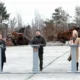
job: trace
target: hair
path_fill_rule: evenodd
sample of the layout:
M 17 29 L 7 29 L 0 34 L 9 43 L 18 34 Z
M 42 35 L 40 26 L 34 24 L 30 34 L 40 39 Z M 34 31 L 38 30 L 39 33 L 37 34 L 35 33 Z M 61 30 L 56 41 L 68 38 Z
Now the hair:
M 35 30 L 37 31 L 35 32 L 39 31 L 41 34 L 41 30 Z
M 78 36 L 78 32 L 75 30 L 74 29 L 72 33 L 76 35 L 77 38 Z

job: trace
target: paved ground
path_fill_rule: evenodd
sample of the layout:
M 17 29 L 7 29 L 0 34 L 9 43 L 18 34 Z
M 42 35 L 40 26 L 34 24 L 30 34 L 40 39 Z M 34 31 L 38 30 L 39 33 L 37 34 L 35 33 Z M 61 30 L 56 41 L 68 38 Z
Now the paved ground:
M 23 46 L 21 47 L 8 47 L 6 53 L 7 58 L 7 62 L 4 67 L 4 71 L 3 72 L 5 73 L 0 74 L 0 80 L 80 80 L 80 73 L 70 73 L 71 67 L 71 63 L 67 61 L 67 58 L 70 52 L 70 48 L 67 46 L 48 46 L 44 48 L 44 68 L 43 72 L 42 72 L 39 74 L 33 74 L 32 71 L 32 66 L 33 68 L 32 61 L 33 63 L 32 59 L 33 61 L 32 57 L 33 59 L 32 48 L 29 46 Z

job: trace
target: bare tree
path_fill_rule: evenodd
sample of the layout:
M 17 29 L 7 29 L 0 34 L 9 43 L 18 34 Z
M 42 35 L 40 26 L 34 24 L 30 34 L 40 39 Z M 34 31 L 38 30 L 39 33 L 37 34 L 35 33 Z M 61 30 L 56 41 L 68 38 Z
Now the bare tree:
M 10 28 L 11 26 L 11 32 L 12 30 L 13 32 L 15 27 L 17 22 L 15 18 L 15 16 L 14 18 L 9 20 Z
M 28 25 L 26 27 L 25 25 L 24 34 L 29 40 L 32 38 L 32 34 L 31 27 L 32 26 Z
M 41 30 L 44 26 L 44 21 L 38 11 L 35 11 L 35 18 L 34 23 L 36 28 Z
M 17 18 L 16 16 L 17 22 L 17 26 L 19 30 L 23 25 L 23 23 L 22 18 L 20 14 L 17 14 Z
M 76 15 L 75 16 L 75 21 L 78 27 L 80 27 L 80 7 L 78 5 L 75 9 L 76 14 L 75 12 Z

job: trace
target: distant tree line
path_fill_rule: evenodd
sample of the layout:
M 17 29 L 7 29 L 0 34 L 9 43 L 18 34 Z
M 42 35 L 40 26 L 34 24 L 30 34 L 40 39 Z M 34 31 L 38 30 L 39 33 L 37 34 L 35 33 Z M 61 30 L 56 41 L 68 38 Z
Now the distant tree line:
M 59 7 L 54 10 L 56 12 L 52 13 L 52 17 L 53 18 L 44 20 L 38 11 L 35 11 L 35 17 L 32 21 L 32 25 L 24 25 L 24 23 L 22 19 L 22 17 L 18 12 L 15 18 L 14 16 L 12 19 L 9 19 L 10 14 L 8 14 L 4 3 L 0 2 L 0 32 L 2 32 L 2 33 L 5 38 L 9 38 L 10 35 L 11 37 L 11 41 L 13 38 L 12 32 L 13 33 L 17 33 L 16 35 L 18 34 L 19 37 L 20 33 L 22 37 L 25 38 L 26 38 L 26 40 L 30 41 L 34 35 L 36 30 L 39 29 L 41 30 L 43 36 L 45 37 L 46 41 L 52 41 L 56 40 L 63 39 L 63 36 L 65 36 L 68 38 L 64 40 L 69 40 L 68 34 L 71 35 L 71 30 L 75 28 L 78 28 L 78 32 L 79 32 L 80 24 L 80 8 L 79 6 L 75 7 L 75 16 L 73 21 L 71 22 L 70 23 L 70 18 L 71 18 L 73 17 L 69 15 L 66 11 L 61 8 L 63 7 Z M 15 42 L 16 41 L 16 37 L 14 37 Z

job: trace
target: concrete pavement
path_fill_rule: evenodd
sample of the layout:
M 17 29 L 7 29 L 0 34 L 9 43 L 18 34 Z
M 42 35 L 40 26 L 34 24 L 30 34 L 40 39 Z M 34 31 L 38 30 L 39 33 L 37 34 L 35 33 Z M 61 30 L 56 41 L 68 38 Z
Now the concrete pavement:
M 32 59 L 33 61 L 32 57 L 33 58 L 32 50 L 31 46 L 20 46 L 15 47 L 7 47 L 6 55 L 7 57 L 7 61 L 5 65 L 4 66 L 3 74 L 0 74 L 0 80 L 79 80 L 80 78 L 79 73 L 70 73 L 71 69 L 71 62 L 69 62 L 68 63 L 67 58 L 70 52 L 70 47 L 66 46 L 48 46 L 44 48 L 44 67 L 43 72 L 42 72 L 39 74 L 33 74 L 32 71 L 32 66 L 33 68 L 32 61 L 33 63 Z

